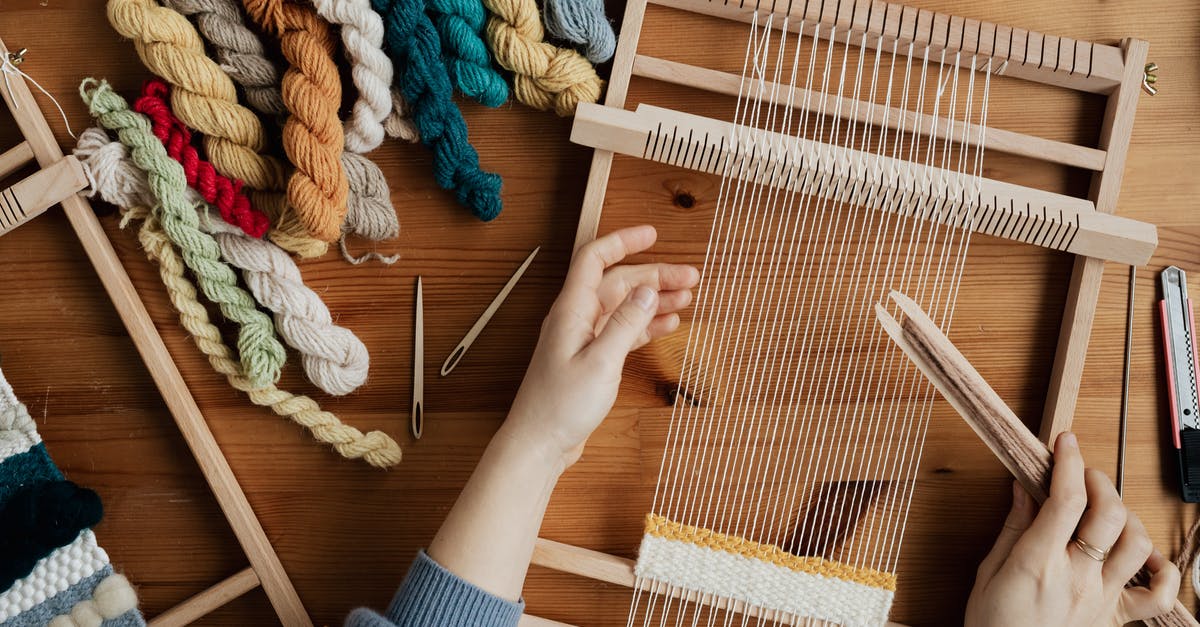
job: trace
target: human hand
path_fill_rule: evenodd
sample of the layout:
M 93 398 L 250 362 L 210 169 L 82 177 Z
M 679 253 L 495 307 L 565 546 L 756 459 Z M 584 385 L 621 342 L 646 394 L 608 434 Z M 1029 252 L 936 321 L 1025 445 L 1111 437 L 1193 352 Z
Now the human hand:
M 668 264 L 615 265 L 628 256 L 646 250 L 656 241 L 657 234 L 651 226 L 621 229 L 585 245 L 575 255 L 560 294 L 543 323 L 540 338 L 501 435 L 506 435 L 545 454 L 561 471 L 578 459 L 587 438 L 605 417 L 615 401 L 626 355 L 650 341 L 673 332 L 679 325 L 678 312 L 689 304 L 700 273 L 692 266 Z
M 1180 571 L 1152 546 L 1142 522 L 1124 506 L 1108 477 L 1099 471 L 1085 468 L 1074 434 L 1064 432 L 1056 441 L 1050 495 L 1041 507 L 1014 481 L 1014 504 L 992 551 L 979 566 L 976 582 L 967 605 L 965 624 L 969 627 L 1023 627 L 1031 625 L 1052 625 L 1066 627 L 1090 627 L 1096 625 L 1119 625 L 1164 614 L 1173 607 L 1180 582 Z M 1144 565 L 1152 575 L 1147 587 L 1124 587 Z M 1099 561 L 1073 542 L 1077 538 L 1101 551 L 1109 549 L 1106 561 Z

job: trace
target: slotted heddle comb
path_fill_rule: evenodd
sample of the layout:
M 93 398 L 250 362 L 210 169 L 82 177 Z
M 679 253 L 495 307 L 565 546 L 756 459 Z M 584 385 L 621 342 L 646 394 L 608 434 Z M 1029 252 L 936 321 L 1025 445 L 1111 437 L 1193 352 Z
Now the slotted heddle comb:
M 25 141 L 0 154 L 0 179 L 6 178 L 33 162 L 39 170 L 0 192 L 0 236 L 10 231 L 60 203 L 72 227 L 161 394 L 251 566 L 157 616 L 149 623 L 157 627 L 184 625 L 198 619 L 251 590 L 261 586 L 283 625 L 306 627 L 312 624 L 297 594 L 189 390 L 87 199 L 77 193 L 89 185 L 82 166 L 74 156 L 64 156 L 24 79 L 7 65 L 0 91 Z M 0 40 L 0 58 L 10 63 L 14 58 Z
M 757 512 L 792 500 L 763 487 L 745 488 L 704 466 L 709 455 L 751 485 L 768 475 L 739 467 L 753 452 L 801 419 L 840 428 L 864 407 L 895 402 L 900 389 L 803 380 L 811 364 L 823 375 L 846 363 L 846 375 L 883 378 L 886 367 L 875 368 L 873 339 L 847 349 L 826 339 L 841 324 L 858 329 L 855 318 L 823 314 L 837 324 L 813 329 L 813 356 L 799 356 L 794 373 L 772 364 L 772 340 L 759 340 L 776 332 L 770 313 L 785 296 L 824 302 L 826 276 L 858 278 L 869 247 L 818 243 L 795 262 L 787 254 L 809 244 L 793 227 L 804 220 L 855 223 L 864 243 L 880 239 L 860 224 L 893 223 L 912 228 L 914 247 L 952 247 L 978 233 L 1076 255 L 1041 427 L 1045 442 L 1069 427 L 1074 411 L 1105 259 L 1139 266 L 1148 262 L 1157 244 L 1156 227 L 1114 215 L 1148 49 L 1147 42 L 1127 38 L 1119 46 L 1093 43 L 872 0 L 629 0 L 605 105 L 580 105 L 571 140 L 595 149 L 576 239 L 577 248 L 596 237 L 615 154 L 721 176 L 713 228 L 694 315 L 726 326 L 692 324 L 698 358 L 685 356 L 680 388 L 706 397 L 698 407 L 673 410 L 664 465 L 637 563 L 541 539 L 533 563 L 636 589 L 630 621 L 643 594 L 650 599 L 646 617 L 660 610 L 665 622 L 705 620 L 683 607 L 708 605 L 707 618 L 738 613 L 790 623 L 878 624 L 888 615 L 901 530 L 868 549 L 871 556 L 830 559 L 822 534 L 789 549 L 735 531 L 761 531 Z M 992 80 L 1037 83 L 1106 97 L 1097 145 L 1083 145 L 987 126 L 987 93 Z M 750 25 L 742 75 L 720 69 L 722 56 L 708 41 L 679 39 L 688 50 L 666 59 L 638 51 L 648 5 Z M 846 485 L 890 485 L 876 497 L 827 485 L 802 486 L 822 515 L 844 513 L 877 497 L 906 510 L 895 518 L 902 528 L 915 474 L 843 473 L 847 464 L 824 461 L 818 451 L 811 456 L 821 478 L 834 475 Z M 1076 197 L 992 178 L 981 167 L 984 149 L 1092 173 L 1087 197 Z M 641 104 L 628 111 L 626 95 L 633 77 L 738 98 L 732 121 Z M 709 494 L 682 497 L 676 512 L 709 520 L 711 495 L 714 525 L 724 515 L 735 533 L 658 514 L 672 497 L 703 485 Z M 930 271 L 911 284 L 925 294 L 926 278 L 946 279 L 946 298 L 936 308 L 947 325 L 966 248 L 950 272 Z M 851 424 L 840 434 L 780 442 L 829 448 L 836 460 L 858 436 Z M 745 324 L 713 305 L 702 310 L 706 288 L 714 302 L 751 302 Z M 705 422 L 738 425 L 728 447 L 711 444 Z M 825 311 L 850 314 L 862 302 L 877 300 L 875 283 L 853 294 L 855 304 L 829 305 Z M 798 414 L 772 389 L 808 390 Z M 928 416 L 928 397 L 913 392 L 896 423 L 917 405 Z M 774 571 L 781 592 L 745 583 Z M 727 586 L 711 574 L 721 568 L 742 578 Z M 767 394 L 737 385 L 743 372 Z M 814 267 L 812 284 L 790 282 Z M 743 558 L 753 553 L 751 569 L 721 552 Z M 833 603 L 814 599 L 826 593 L 839 597 Z M 781 520 L 798 520 L 786 505 Z M 793 603 L 802 589 L 813 599 Z M 678 616 L 666 618 L 674 597 Z M 884 436 L 879 446 L 902 446 Z M 958 93 L 960 76 L 972 81 Z M 754 515 L 735 513 L 753 504 Z

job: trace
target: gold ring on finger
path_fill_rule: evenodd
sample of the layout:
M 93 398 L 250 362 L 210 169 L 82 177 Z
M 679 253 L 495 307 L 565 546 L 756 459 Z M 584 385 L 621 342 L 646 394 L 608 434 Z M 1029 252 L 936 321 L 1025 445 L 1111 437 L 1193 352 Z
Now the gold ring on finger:
M 1087 556 L 1095 561 L 1103 563 L 1107 560 L 1109 554 L 1109 550 L 1103 550 L 1087 542 L 1077 535 L 1072 541 L 1075 546 Z

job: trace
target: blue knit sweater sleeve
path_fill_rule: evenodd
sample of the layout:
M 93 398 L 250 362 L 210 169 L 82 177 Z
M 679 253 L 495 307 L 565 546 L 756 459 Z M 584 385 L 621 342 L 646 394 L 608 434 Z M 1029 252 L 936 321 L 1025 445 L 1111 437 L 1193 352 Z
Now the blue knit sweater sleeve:
M 523 612 L 525 603 L 508 601 L 484 591 L 447 570 L 421 550 L 384 615 L 364 608 L 355 609 L 346 620 L 345 627 L 516 627 Z

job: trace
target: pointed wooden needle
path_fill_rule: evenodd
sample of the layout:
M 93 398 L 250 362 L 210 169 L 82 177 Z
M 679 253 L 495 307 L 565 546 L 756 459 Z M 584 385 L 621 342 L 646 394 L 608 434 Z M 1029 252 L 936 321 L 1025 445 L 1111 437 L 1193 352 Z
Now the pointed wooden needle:
M 446 359 L 441 369 L 441 376 L 446 376 L 453 370 L 499 308 L 525 272 L 539 251 L 540 246 L 533 250 L 500 291 L 467 333 Z
M 416 288 L 414 328 L 413 365 L 412 407 L 410 427 L 413 437 L 420 440 L 423 430 L 423 367 L 424 363 L 423 346 L 423 303 L 422 278 L 418 276 Z

